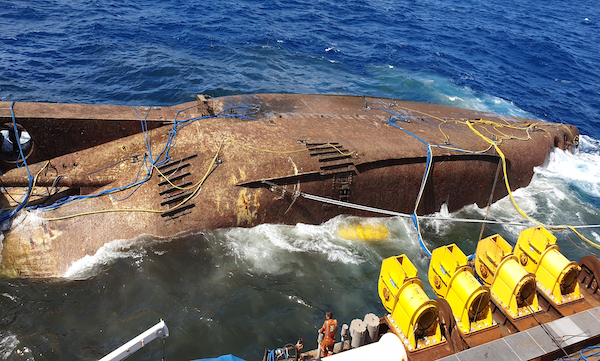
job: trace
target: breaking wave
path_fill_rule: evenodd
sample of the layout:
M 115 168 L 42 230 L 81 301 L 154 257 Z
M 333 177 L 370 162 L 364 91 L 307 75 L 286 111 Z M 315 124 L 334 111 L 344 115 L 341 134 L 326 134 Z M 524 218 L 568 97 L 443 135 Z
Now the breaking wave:
M 98 249 L 94 255 L 88 255 L 72 263 L 62 277 L 71 280 L 81 280 L 90 278 L 100 273 L 102 270 L 111 265 L 118 259 L 126 258 L 135 259 L 137 267 L 142 267 L 147 251 L 147 247 L 162 241 L 152 236 L 144 234 L 131 240 L 115 240 L 107 243 Z
M 550 162 L 547 167 L 536 169 L 536 172 L 549 179 L 560 179 L 566 184 L 583 200 L 589 201 L 595 207 L 600 208 L 600 141 L 594 139 L 584 135 L 580 139 L 580 144 L 579 151 L 575 154 L 559 150 L 555 150 L 551 155 Z
M 372 246 L 364 242 L 359 242 L 345 239 L 338 236 L 336 231 L 341 227 L 354 224 L 360 220 L 356 217 L 338 216 L 320 225 L 299 224 L 292 226 L 269 224 L 264 224 L 248 229 L 236 228 L 212 231 L 205 234 L 210 242 L 218 242 L 223 246 L 225 255 L 245 263 L 251 272 L 274 274 L 287 273 L 291 268 L 316 267 L 315 263 L 324 262 L 328 264 L 355 265 L 366 262 L 378 257 Z M 406 234 L 407 227 L 391 219 L 382 219 L 391 230 L 390 239 L 380 240 L 379 244 L 394 242 L 398 234 L 401 236 Z M 370 219 L 362 223 L 373 222 L 378 219 Z M 412 246 L 418 247 L 415 242 Z

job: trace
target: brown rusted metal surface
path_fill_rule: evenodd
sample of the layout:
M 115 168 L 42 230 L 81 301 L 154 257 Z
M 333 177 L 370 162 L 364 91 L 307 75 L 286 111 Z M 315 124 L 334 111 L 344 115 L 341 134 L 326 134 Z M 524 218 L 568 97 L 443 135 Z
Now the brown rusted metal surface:
M 488 342 L 501 338 L 506 336 L 499 326 L 495 325 L 487 329 L 482 330 L 469 333 L 470 334 L 465 334 L 459 331 L 463 343 L 467 345 L 464 349 L 470 348 Z
M 407 352 L 408 358 L 411 361 L 429 361 L 445 357 L 446 356 L 454 354 L 453 344 L 447 340 L 443 342 L 426 348 L 425 349 Z
M 257 109 L 251 117 L 262 121 L 234 118 L 245 111 L 232 109 L 226 113 L 233 117 L 204 118 L 191 123 L 178 131 L 175 146 L 169 151 L 173 161 L 185 159 L 186 168 L 172 167 L 164 170 L 173 183 L 193 188 L 186 190 L 175 189 L 154 169 L 151 178 L 131 195 L 132 189 L 114 195 L 119 201 L 109 196 L 97 197 L 49 212 L 27 213 L 28 217 L 19 217 L 4 237 L 0 272 L 15 277 L 60 277 L 75 260 L 94 253 L 105 244 L 117 239 L 132 239 L 144 234 L 165 237 L 223 227 L 249 227 L 264 223 L 321 223 L 341 213 L 363 216 L 376 214 L 315 202 L 264 184 L 266 178 L 281 187 L 338 200 L 405 213 L 412 213 L 426 168 L 427 152 L 423 143 L 411 135 L 386 123 L 390 109 L 411 122 L 398 122 L 401 127 L 431 144 L 451 143 L 468 150 L 484 150 L 490 145 L 470 130 L 463 121 L 483 119 L 505 124 L 529 124 L 533 121 L 450 107 L 377 98 L 323 95 L 262 94 L 223 97 L 159 109 L 135 107 L 142 118 L 149 109 L 148 118 L 161 125 L 147 132 L 153 156 L 159 155 L 169 138 L 170 124 L 178 110 L 190 108 L 177 119 L 214 114 L 236 107 Z M 31 132 L 37 153 L 30 155 L 30 170 L 46 188 L 59 177 L 63 185 L 82 194 L 96 194 L 134 182 L 141 166 L 144 177 L 143 155 L 147 152 L 144 134 L 133 132 L 141 123 L 130 107 L 70 105 L 47 105 L 35 103 L 15 103 L 16 122 Z M 418 210 L 420 215 L 438 211 L 444 202 L 452 212 L 472 203 L 485 206 L 490 195 L 499 159 L 493 150 L 485 154 L 466 154 L 433 147 L 433 163 Z M 578 135 L 576 127 L 542 123 L 526 131 L 504 127 L 501 132 L 508 137 L 499 144 L 508 161 L 508 176 L 512 190 L 529 184 L 535 166 L 542 165 L 554 146 L 570 147 Z M 26 179 L 26 169 L 9 169 L 0 179 L 17 183 Z M 210 169 L 200 193 L 177 209 L 171 209 L 189 195 Z M 475 122 L 475 127 L 486 134 L 500 135 L 494 126 Z M 496 186 L 493 199 L 497 200 L 508 193 L 504 187 Z M 106 129 L 107 136 L 96 141 L 94 132 Z M 87 215 L 59 220 L 49 220 L 82 213 Z M 211 171 L 211 163 L 218 150 L 218 161 Z M 93 124 L 89 128 L 81 134 L 83 124 Z
M 36 186 L 46 186 L 75 187 L 100 187 L 105 186 L 117 180 L 116 177 L 108 177 L 104 176 L 102 177 L 90 175 L 83 175 L 81 176 L 72 176 L 58 177 L 46 176 L 38 177 L 36 181 Z M 3 185 L 9 187 L 24 187 L 28 186 L 29 181 L 27 177 L 23 176 L 18 176 L 14 177 L 7 176 L 2 177 Z
M 174 119 L 177 113 L 181 111 L 180 117 L 193 117 L 202 116 L 201 106 L 195 107 L 196 102 L 187 103 L 171 107 L 152 107 L 142 106 L 133 108 L 129 106 L 73 104 L 41 103 L 28 103 L 20 102 L 14 104 L 13 109 L 16 116 L 16 122 L 30 134 L 35 145 L 28 161 L 32 163 L 50 159 L 99 145 L 130 135 L 143 132 L 140 121 L 134 110 L 143 118 L 147 120 L 147 129 L 155 129 Z M 9 110 L 11 102 L 0 102 L 0 108 L 4 109 L 0 114 L 0 126 L 12 128 L 12 116 Z M 14 167 L 14 163 L 3 161 L 0 165 L 3 172 Z
M 543 309 L 540 311 L 522 317 L 514 318 L 504 312 L 504 309 L 495 302 L 493 299 L 490 305 L 494 321 L 499 325 L 502 332 L 506 335 L 526 330 L 530 328 L 538 326 L 543 323 L 551 322 L 562 317 L 562 315 L 553 308 L 547 309 Z
M 447 300 L 443 299 L 437 299 L 437 303 L 439 308 L 439 321 L 442 333 L 442 334 L 451 344 L 454 352 L 459 352 L 469 347 L 468 343 L 465 342 L 457 326 L 455 318 L 453 314 L 452 309 L 450 305 Z
M 580 290 L 588 302 L 600 302 L 600 287 L 599 283 L 600 277 L 600 262 L 596 256 L 583 256 L 579 262 L 581 269 L 578 280 L 580 285 Z
M 548 298 L 548 296 L 543 292 L 537 290 L 539 305 L 545 312 L 549 312 L 563 316 L 568 316 L 589 309 L 600 306 L 600 301 L 587 289 L 580 284 L 580 290 L 582 297 L 580 299 L 568 302 L 558 305 Z
M 448 308 L 443 307 L 446 312 L 442 314 L 443 318 L 439 318 L 439 322 L 444 323 L 439 326 L 449 326 L 450 329 L 445 329 L 443 333 L 446 333 L 444 340 L 440 343 L 428 346 L 426 348 L 414 350 L 406 350 L 409 361 L 428 361 L 437 359 L 456 353 L 452 340 L 447 338 L 448 333 L 452 326 L 451 323 L 447 317 L 452 317 L 451 309 L 448 304 Z M 390 324 L 390 320 L 387 316 L 380 320 L 386 326 L 383 328 L 401 338 L 401 336 L 395 332 L 396 328 Z

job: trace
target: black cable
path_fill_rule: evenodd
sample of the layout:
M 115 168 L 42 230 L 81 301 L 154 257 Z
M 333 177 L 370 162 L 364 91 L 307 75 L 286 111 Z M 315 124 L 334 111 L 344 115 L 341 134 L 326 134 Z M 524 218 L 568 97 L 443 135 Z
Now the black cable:
M 8 190 L 1 179 L 0 178 L 0 183 L 6 194 L 16 203 L 18 203 L 12 196 L 8 191 Z
M 556 339 L 549 331 L 545 325 L 539 321 L 537 317 L 535 316 L 535 312 L 531 306 L 532 305 L 528 304 L 525 300 L 526 305 L 530 310 L 532 315 L 535 320 L 542 328 L 545 332 L 552 340 L 556 345 L 556 346 L 562 350 L 566 357 L 570 357 L 569 356 L 565 350 L 559 343 Z

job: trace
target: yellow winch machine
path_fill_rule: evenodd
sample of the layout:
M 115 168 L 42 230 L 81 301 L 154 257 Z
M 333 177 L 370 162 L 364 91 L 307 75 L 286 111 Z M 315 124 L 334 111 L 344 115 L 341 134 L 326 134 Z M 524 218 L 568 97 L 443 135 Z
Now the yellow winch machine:
M 541 227 L 527 229 L 521 232 L 514 250 L 500 235 L 494 235 L 481 240 L 474 256 L 474 272 L 466 255 L 454 244 L 437 248 L 432 253 L 429 270 L 429 280 L 435 294 L 449 303 L 460 331 L 464 335 L 485 330 L 496 326 L 490 307 L 490 299 L 507 315 L 514 319 L 529 316 L 542 310 L 538 304 L 536 287 L 555 305 L 582 299 L 577 280 L 581 268 L 576 263 L 570 261 L 560 253 L 554 236 Z M 385 259 L 382 263 L 378 286 L 378 291 L 384 307 L 391 313 L 385 317 L 392 331 L 399 335 L 409 352 L 438 344 L 446 340 L 440 332 L 438 304 L 424 293 L 422 282 L 417 278 L 417 270 L 405 254 Z
M 441 335 L 440 326 L 438 320 L 439 309 L 436 301 L 429 299 L 423 289 L 423 285 L 417 276 L 417 270 L 405 254 L 383 260 L 378 285 L 379 295 L 386 310 L 392 314 L 385 316 L 392 331 L 398 335 L 409 352 L 444 342 L 445 338 Z
M 465 334 L 495 326 L 489 304 L 490 298 L 489 287 L 482 285 L 475 277 L 473 270 L 468 264 L 468 258 L 456 244 L 436 248 L 432 253 L 429 269 L 429 280 L 432 287 L 437 296 L 447 300 L 451 307 L 457 323 L 458 329 Z
M 553 304 L 559 305 L 579 300 L 584 296 L 580 293 L 578 279 L 581 268 L 576 262 L 568 260 L 565 256 L 560 253 L 560 249 L 556 243 L 556 237 L 542 227 L 536 227 L 527 229 L 521 232 L 514 250 L 514 254 L 518 258 L 521 265 L 529 272 L 535 274 L 538 288 Z

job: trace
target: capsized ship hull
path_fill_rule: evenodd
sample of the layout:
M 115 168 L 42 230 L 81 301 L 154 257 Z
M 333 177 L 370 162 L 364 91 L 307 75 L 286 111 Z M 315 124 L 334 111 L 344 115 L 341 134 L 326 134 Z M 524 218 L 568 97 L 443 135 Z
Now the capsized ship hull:
M 163 237 L 225 227 L 249 227 L 264 223 L 320 223 L 342 213 L 360 216 L 380 215 L 368 211 L 352 209 L 299 197 L 300 192 L 335 200 L 403 213 L 429 214 L 439 210 L 444 202 L 451 212 L 473 203 L 483 206 L 506 195 L 499 148 L 506 159 L 506 172 L 511 189 L 527 186 L 533 175 L 533 168 L 543 164 L 553 148 L 571 149 L 577 146 L 578 130 L 574 126 L 545 123 L 444 106 L 370 97 L 323 95 L 258 94 L 207 98 L 199 96 L 197 101 L 169 107 L 142 107 L 0 102 L 4 138 L 16 126 L 30 134 L 32 140 L 22 144 L 31 177 L 27 179 L 27 168 L 16 166 L 18 155 L 15 147 L 2 150 L 3 208 L 16 207 L 24 198 L 31 178 L 34 183 L 27 207 L 16 216 L 3 241 L 1 273 L 17 277 L 61 277 L 71 264 L 116 239 L 132 239 L 144 234 Z M 72 197 L 50 206 L 34 209 L 32 205 L 48 205 L 64 196 Z

